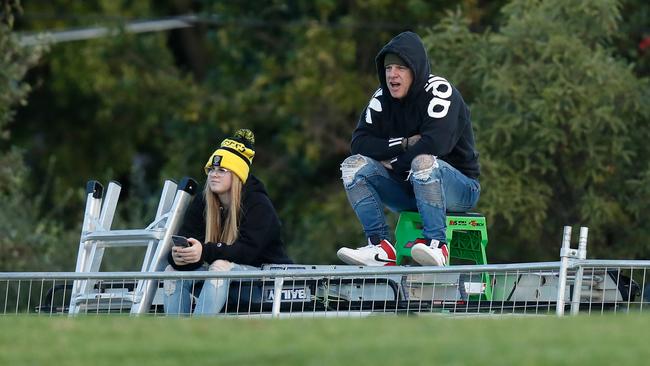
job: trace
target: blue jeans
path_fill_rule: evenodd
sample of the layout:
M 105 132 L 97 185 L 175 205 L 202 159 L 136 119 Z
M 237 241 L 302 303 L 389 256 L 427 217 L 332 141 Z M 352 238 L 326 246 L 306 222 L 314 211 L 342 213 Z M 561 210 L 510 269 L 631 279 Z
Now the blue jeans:
M 204 280 L 164 280 L 164 309 L 166 314 L 191 314 L 193 296 L 199 295 L 195 302 L 194 315 L 211 315 L 218 314 L 224 306 L 228 296 L 230 279 L 224 278 Z M 195 271 L 234 271 L 254 270 L 259 269 L 253 266 L 236 264 L 223 260 L 217 260 L 211 264 L 208 268 L 200 267 Z M 170 266 L 166 267 L 166 271 L 176 271 Z
M 348 199 L 363 227 L 367 237 L 377 236 L 381 239 L 390 239 L 391 237 L 384 213 L 384 205 L 395 212 L 408 211 L 418 211 L 422 217 L 424 238 L 446 242 L 446 212 L 467 212 L 475 206 L 480 196 L 480 185 L 478 180 L 469 178 L 446 162 L 429 155 L 418 155 L 412 162 L 408 180 L 403 180 L 387 169 L 382 163 L 362 155 L 354 155 L 349 157 L 341 164 L 342 178 Z

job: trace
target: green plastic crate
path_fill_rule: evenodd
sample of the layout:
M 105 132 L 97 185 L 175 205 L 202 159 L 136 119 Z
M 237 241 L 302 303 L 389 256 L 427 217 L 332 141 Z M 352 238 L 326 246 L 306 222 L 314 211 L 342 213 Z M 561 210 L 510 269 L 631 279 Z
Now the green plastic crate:
M 486 249 L 488 242 L 487 226 L 485 217 L 477 213 L 448 213 L 446 219 L 447 226 L 446 231 L 446 239 L 449 250 L 449 265 L 454 259 L 469 261 L 479 265 L 487 263 Z M 401 212 L 395 231 L 396 241 L 396 264 L 401 265 L 405 257 L 411 257 L 411 248 L 417 238 L 422 238 L 422 220 L 420 214 L 416 212 Z M 491 286 L 489 273 L 482 273 L 482 279 L 486 286 L 484 299 L 491 300 Z

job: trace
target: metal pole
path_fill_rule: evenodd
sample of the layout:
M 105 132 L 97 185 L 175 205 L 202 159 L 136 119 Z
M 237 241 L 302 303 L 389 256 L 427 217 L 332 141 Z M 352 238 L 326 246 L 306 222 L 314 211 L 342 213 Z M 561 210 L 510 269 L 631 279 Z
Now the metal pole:
M 579 311 L 581 292 L 583 276 L 583 272 L 584 270 L 582 264 L 580 263 L 577 270 L 574 283 L 574 286 L 571 304 L 571 315 L 577 315 Z M 586 251 L 588 232 L 588 227 L 581 227 L 580 230 L 579 240 L 578 255 L 578 259 L 582 260 L 586 259 Z
M 571 235 L 572 228 L 569 226 L 565 226 L 563 235 L 562 246 L 560 253 L 561 258 L 560 263 L 559 280 L 557 297 L 556 308 L 556 313 L 559 317 L 564 315 L 565 298 L 566 281 L 567 277 L 568 259 L 570 247 L 570 243 Z
M 118 35 L 122 31 L 125 33 L 140 33 L 166 31 L 175 29 L 193 27 L 198 20 L 197 16 L 189 15 L 185 15 L 163 19 L 158 19 L 143 21 L 137 21 L 126 23 L 121 30 L 117 27 L 95 27 L 76 29 L 61 31 L 53 31 L 35 34 L 25 34 L 19 35 L 21 46 L 33 46 L 43 44 L 55 44 L 65 42 L 84 40 L 99 38 Z
M 164 184 L 155 218 L 155 222 L 160 222 L 166 213 L 170 211 L 176 194 L 177 184 L 170 180 L 166 180 Z M 145 254 L 145 258 L 142 264 L 141 271 L 143 272 L 148 271 L 151 266 L 152 257 L 157 247 L 156 244 L 159 242 L 150 240 Z
M 166 265 L 167 255 L 171 249 L 171 238 L 172 234 L 177 232 L 181 224 L 186 209 L 192 197 L 196 192 L 198 185 L 192 178 L 184 178 L 179 185 L 174 201 L 169 212 L 169 216 L 165 225 L 166 230 L 163 238 L 159 242 L 155 252 L 151 259 L 150 272 L 154 272 L 163 271 Z M 136 300 L 131 309 L 131 314 L 143 314 L 149 311 L 158 286 L 158 280 L 145 280 L 138 284 L 138 287 L 143 289 L 142 298 Z
M 87 272 L 87 267 L 92 259 L 89 254 L 84 237 L 86 233 L 91 232 L 97 229 L 98 222 L 100 215 L 103 197 L 103 186 L 98 182 L 93 180 L 87 182 L 86 189 L 87 196 L 86 205 L 80 238 L 78 253 L 75 272 L 79 273 L 83 272 Z M 71 315 L 78 313 L 80 309 L 77 303 L 76 298 L 86 286 L 86 280 L 74 280 L 73 285 L 69 309 Z
M 284 281 L 284 277 L 276 277 L 274 281 L 274 295 L 272 309 L 272 317 L 275 318 L 279 317 L 280 310 L 280 306 L 282 295 L 282 290 Z

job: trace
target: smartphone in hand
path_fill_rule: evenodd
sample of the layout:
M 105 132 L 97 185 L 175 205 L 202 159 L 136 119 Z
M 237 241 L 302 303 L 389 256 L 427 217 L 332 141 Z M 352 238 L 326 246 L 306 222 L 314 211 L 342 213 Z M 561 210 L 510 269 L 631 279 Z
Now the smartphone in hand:
M 174 245 L 175 246 L 186 247 L 190 246 L 190 245 L 186 237 L 182 236 L 174 235 L 172 235 L 172 241 Z

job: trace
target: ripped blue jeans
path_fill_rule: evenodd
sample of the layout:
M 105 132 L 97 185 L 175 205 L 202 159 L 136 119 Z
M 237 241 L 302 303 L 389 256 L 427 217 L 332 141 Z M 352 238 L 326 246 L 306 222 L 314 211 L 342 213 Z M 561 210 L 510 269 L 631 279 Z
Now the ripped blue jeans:
M 349 157 L 341 164 L 342 178 L 348 199 L 362 225 L 367 237 L 378 236 L 382 239 L 391 239 L 384 212 L 384 205 L 395 212 L 408 211 L 418 211 L 422 216 L 424 238 L 446 241 L 446 212 L 467 212 L 475 206 L 480 196 L 480 186 L 479 181 L 466 176 L 446 162 L 431 155 L 420 155 L 413 159 L 408 180 L 403 180 L 390 173 L 382 163 L 362 155 L 354 155 Z
M 219 313 L 223 308 L 226 302 L 229 291 L 230 279 L 226 278 L 214 278 L 216 279 L 198 280 L 164 280 L 164 295 L 163 300 L 165 313 L 171 315 L 190 315 L 193 303 L 195 303 L 193 315 L 214 315 Z M 208 268 L 204 267 L 200 267 L 195 271 L 236 271 L 255 270 L 259 268 L 247 265 L 242 265 L 223 260 L 215 260 Z M 165 271 L 175 271 L 170 264 Z

